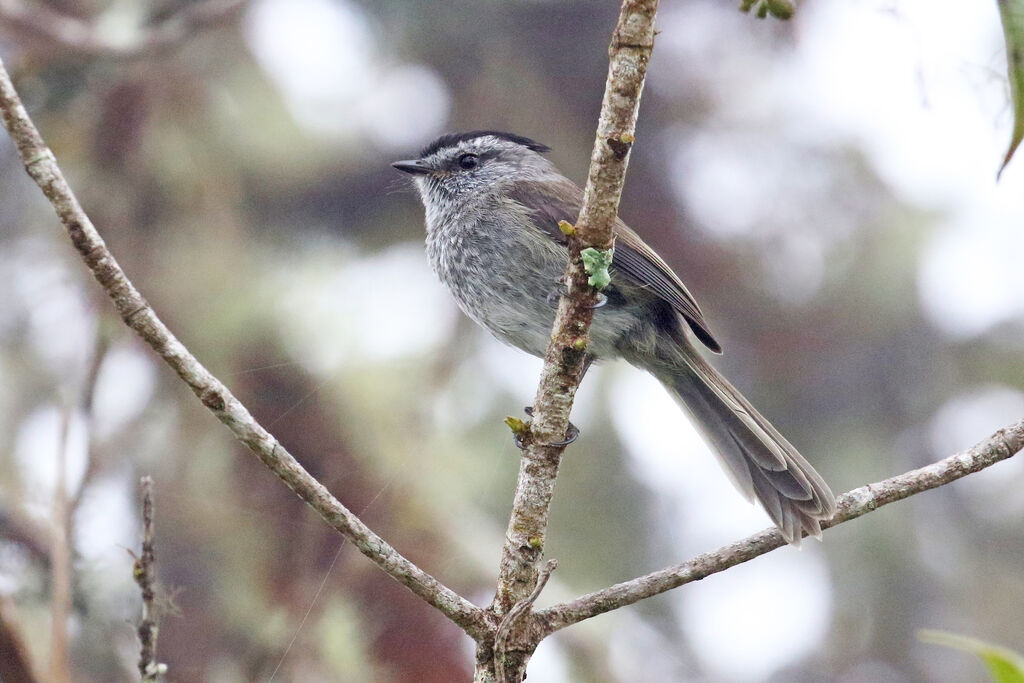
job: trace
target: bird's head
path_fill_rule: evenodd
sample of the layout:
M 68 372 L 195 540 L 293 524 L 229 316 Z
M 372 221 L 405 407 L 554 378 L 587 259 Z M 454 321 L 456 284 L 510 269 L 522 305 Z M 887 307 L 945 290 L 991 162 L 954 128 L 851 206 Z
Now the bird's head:
M 393 162 L 392 167 L 411 175 L 429 214 L 432 209 L 441 210 L 444 206 L 473 204 L 490 197 L 501 195 L 504 189 L 519 181 L 540 180 L 557 172 L 551 162 L 542 155 L 550 150 L 547 146 L 525 137 L 505 132 L 493 131 L 473 131 L 471 132 L 443 135 L 425 147 L 415 159 Z

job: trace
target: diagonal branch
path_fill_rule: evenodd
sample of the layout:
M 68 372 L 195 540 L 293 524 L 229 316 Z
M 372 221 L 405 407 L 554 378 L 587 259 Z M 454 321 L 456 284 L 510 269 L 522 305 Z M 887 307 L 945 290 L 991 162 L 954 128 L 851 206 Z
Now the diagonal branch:
M 279 478 L 367 557 L 394 578 L 442 612 L 474 638 L 482 638 L 486 630 L 487 617 L 482 610 L 460 596 L 403 556 L 370 529 L 343 505 L 292 456 L 249 412 L 218 379 L 211 374 L 168 329 L 124 273 L 75 197 L 50 151 L 27 114 L 0 60 L 0 115 L 16 146 L 27 171 L 53 206 L 73 243 L 88 267 L 113 302 L 123 321 L 140 335 L 192 390 L 207 408 Z
M 545 635 L 592 617 L 622 607 L 725 570 L 786 545 L 779 530 L 771 528 L 712 552 L 703 554 L 686 563 L 674 566 L 582 596 L 538 612 L 535 617 Z M 838 497 L 836 516 L 820 525 L 826 529 L 862 516 L 883 506 L 949 483 L 1009 458 L 1024 449 L 1024 419 L 997 432 L 968 450 L 923 467 L 882 481 L 857 488 Z

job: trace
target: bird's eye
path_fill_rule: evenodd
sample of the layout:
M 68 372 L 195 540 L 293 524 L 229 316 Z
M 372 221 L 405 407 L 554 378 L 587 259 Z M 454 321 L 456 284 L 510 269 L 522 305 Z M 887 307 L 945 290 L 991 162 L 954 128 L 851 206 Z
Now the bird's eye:
M 478 156 L 474 154 L 469 153 L 461 155 L 458 159 L 458 163 L 461 168 L 467 170 L 472 169 L 478 166 L 479 162 Z

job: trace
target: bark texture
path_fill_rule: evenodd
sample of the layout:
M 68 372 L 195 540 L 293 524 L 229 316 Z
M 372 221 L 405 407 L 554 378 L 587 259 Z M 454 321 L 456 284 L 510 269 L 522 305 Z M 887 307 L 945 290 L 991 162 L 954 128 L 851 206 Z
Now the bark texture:
M 609 69 L 581 213 L 569 237 L 569 259 L 565 276 L 569 291 L 560 301 L 533 408 L 532 420 L 521 462 L 519 477 L 501 560 L 497 590 L 492 607 L 496 615 L 503 616 L 521 602 L 529 599 L 538 583 L 552 496 L 564 445 L 553 445 L 564 441 L 569 429 L 569 416 L 574 398 L 586 366 L 588 334 L 599 292 L 590 285 L 580 255 L 585 248 L 609 250 L 615 245 L 613 232 L 635 130 L 639 102 L 654 41 L 654 23 L 658 0 L 625 0 L 609 48 Z M 506 681 L 520 681 L 537 642 L 526 636 L 523 647 L 505 646 L 502 668 Z M 477 681 L 495 680 L 492 642 L 481 642 L 477 658 Z M 514 628 L 509 642 L 517 641 Z

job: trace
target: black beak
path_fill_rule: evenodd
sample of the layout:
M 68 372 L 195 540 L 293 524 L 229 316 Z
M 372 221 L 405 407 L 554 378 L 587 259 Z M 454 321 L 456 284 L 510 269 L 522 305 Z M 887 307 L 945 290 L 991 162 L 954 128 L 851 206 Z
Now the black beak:
M 422 174 L 429 174 L 434 170 L 421 160 L 404 160 L 394 162 L 390 165 L 399 170 L 413 175 Z

